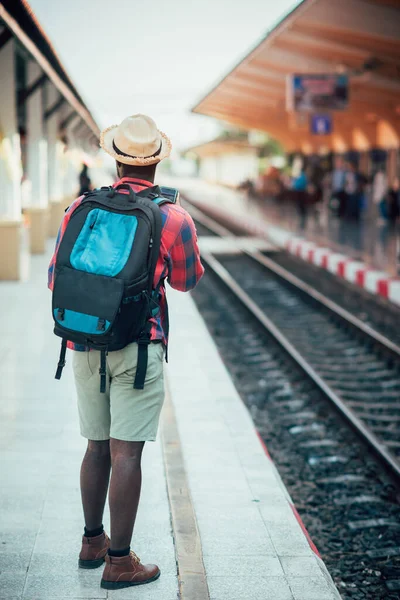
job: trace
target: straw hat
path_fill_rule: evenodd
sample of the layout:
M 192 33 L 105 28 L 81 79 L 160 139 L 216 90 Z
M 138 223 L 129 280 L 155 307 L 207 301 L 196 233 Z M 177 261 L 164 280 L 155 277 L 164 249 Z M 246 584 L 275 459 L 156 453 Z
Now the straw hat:
M 114 125 L 102 131 L 100 137 L 100 146 L 118 162 L 130 165 L 145 166 L 157 163 L 170 155 L 171 149 L 171 143 L 169 139 L 163 132 L 159 131 L 153 119 L 143 114 L 137 114 L 128 117 L 123 120 L 120 125 Z

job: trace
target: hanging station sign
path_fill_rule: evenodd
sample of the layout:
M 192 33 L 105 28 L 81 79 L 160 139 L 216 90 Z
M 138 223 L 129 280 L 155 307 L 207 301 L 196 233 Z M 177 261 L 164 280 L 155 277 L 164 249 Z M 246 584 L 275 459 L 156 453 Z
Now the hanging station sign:
M 314 135 L 328 135 L 332 133 L 332 116 L 328 114 L 312 114 L 310 118 L 310 132 Z
M 326 110 L 344 110 L 348 107 L 349 99 L 349 85 L 347 75 L 337 74 L 294 74 L 287 77 L 287 110 L 291 111 L 306 112 L 316 112 Z

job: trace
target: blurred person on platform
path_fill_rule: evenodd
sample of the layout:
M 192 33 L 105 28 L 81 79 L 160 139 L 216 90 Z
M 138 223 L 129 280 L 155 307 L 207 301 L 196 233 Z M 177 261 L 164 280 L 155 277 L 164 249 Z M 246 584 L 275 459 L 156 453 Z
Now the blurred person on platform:
M 386 208 L 387 218 L 390 225 L 395 226 L 400 216 L 400 181 L 398 175 L 393 179 L 392 183 L 387 192 L 385 201 L 386 203 Z
M 86 192 L 90 191 L 91 187 L 91 180 L 88 173 L 88 167 L 86 164 L 82 164 L 82 169 L 79 175 L 79 192 L 78 196 L 82 195 Z
M 344 161 L 341 157 L 335 158 L 335 164 L 331 178 L 331 192 L 330 205 L 339 217 L 343 217 L 345 213 L 347 195 L 345 191 L 346 173 L 346 169 Z
M 323 198 L 323 174 L 320 169 L 311 167 L 306 171 L 307 181 L 307 193 L 308 215 L 312 217 L 317 228 L 319 228 L 321 223 L 321 214 Z
M 348 220 L 358 220 L 360 219 L 363 202 L 363 196 L 366 182 L 366 178 L 360 172 L 356 164 L 352 162 L 349 162 L 347 171 L 345 177 L 345 185 L 344 190 L 346 194 L 346 203 L 344 215 Z
M 180 206 L 177 190 L 154 186 L 157 163 L 170 155 L 171 141 L 148 116 L 136 114 L 102 131 L 99 144 L 116 162 L 118 181 L 112 186 L 97 189 L 75 200 L 64 217 L 49 270 L 49 284 L 55 304 L 55 327 L 66 327 L 57 373 L 60 377 L 65 363 L 66 343 L 73 352 L 73 370 L 77 395 L 81 435 L 88 440 L 80 475 L 81 493 L 85 526 L 79 561 L 80 568 L 94 569 L 106 563 L 100 586 L 110 590 L 152 582 L 160 576 L 160 569 L 155 564 L 144 565 L 130 547 L 141 491 L 141 459 L 145 443 L 156 439 L 160 414 L 164 399 L 163 363 L 168 341 L 168 315 L 165 280 L 175 289 L 184 292 L 194 288 L 203 274 L 194 223 L 189 214 Z M 112 539 L 106 535 L 103 526 L 103 515 L 108 492 Z M 104 333 L 106 345 L 99 348 L 99 336 Z M 81 331 L 87 344 L 79 343 Z M 98 291 L 96 297 L 90 296 L 90 289 Z M 74 275 L 78 285 L 70 285 Z M 105 314 L 114 316 L 100 317 L 96 312 Z
M 372 200 L 370 210 L 370 214 L 371 218 L 374 222 L 378 221 L 379 217 L 383 218 L 387 218 L 386 209 L 387 207 L 386 202 L 386 198 L 388 190 L 388 181 L 385 168 L 380 166 L 373 177 L 372 186 Z
M 300 218 L 299 223 L 299 228 L 303 231 L 306 227 L 307 223 L 308 211 L 308 194 L 307 190 L 309 182 L 304 167 L 302 166 L 299 174 L 293 178 L 292 185 L 294 203 L 295 203 Z

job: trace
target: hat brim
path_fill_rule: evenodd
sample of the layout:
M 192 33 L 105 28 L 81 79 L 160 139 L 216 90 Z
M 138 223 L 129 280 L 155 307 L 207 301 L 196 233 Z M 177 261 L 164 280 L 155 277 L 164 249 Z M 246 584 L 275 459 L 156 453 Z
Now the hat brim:
M 102 131 L 100 135 L 100 147 L 117 161 L 124 164 L 139 166 L 146 166 L 158 163 L 164 159 L 170 156 L 172 145 L 170 140 L 165 133 L 159 131 L 162 140 L 161 143 L 161 151 L 157 156 L 145 157 L 129 157 L 116 152 L 113 147 L 114 135 L 115 131 L 118 127 L 118 125 L 113 125 Z

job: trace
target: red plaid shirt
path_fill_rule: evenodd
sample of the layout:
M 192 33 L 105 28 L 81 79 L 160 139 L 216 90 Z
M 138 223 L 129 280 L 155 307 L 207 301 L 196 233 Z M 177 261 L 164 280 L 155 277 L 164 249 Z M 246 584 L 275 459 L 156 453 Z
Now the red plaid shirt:
M 185 210 L 179 206 L 167 203 L 160 206 L 162 217 L 162 230 L 160 252 L 156 267 L 153 286 L 155 289 L 161 280 L 160 293 L 160 310 L 157 316 L 152 318 L 151 340 L 161 340 L 166 346 L 167 342 L 166 320 L 167 316 L 166 293 L 164 282 L 165 278 L 173 288 L 184 292 L 194 288 L 204 273 L 204 269 L 200 261 L 200 256 L 197 241 L 197 236 L 193 220 Z M 73 202 L 64 217 L 57 236 L 55 251 L 50 263 L 48 273 L 48 286 L 52 291 L 54 282 L 54 272 L 57 254 L 63 236 L 73 211 L 82 203 L 83 195 Z M 137 192 L 154 185 L 150 182 L 134 178 L 125 177 L 115 183 L 113 187 L 126 182 Z M 68 347 L 75 350 L 82 351 L 87 349 L 83 346 L 68 342 Z

